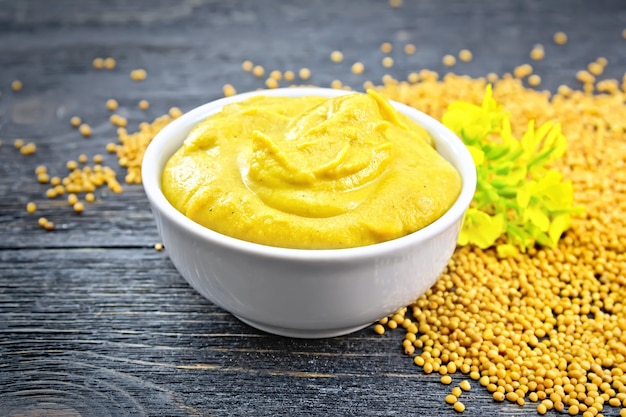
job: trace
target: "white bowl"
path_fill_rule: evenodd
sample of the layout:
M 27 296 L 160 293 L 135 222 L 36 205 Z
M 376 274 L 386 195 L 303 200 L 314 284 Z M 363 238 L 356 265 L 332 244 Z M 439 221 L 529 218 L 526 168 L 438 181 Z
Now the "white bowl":
M 427 129 L 435 141 L 438 152 L 459 171 L 463 182 L 461 193 L 455 203 L 442 217 L 423 229 L 398 239 L 363 247 L 325 250 L 312 250 L 279 248 L 252 243 L 223 235 L 203 227 L 186 217 L 168 202 L 161 190 L 161 176 L 166 162 L 181 146 L 192 127 L 210 115 L 219 112 L 224 105 L 258 95 L 287 96 L 302 96 L 311 95 L 333 97 L 348 93 L 340 90 L 316 88 L 286 88 L 247 93 L 221 99 L 198 107 L 172 122 L 156 135 L 144 154 L 142 169 L 143 184 L 152 208 L 161 239 L 173 264 L 192 287 L 209 300 L 255 328 L 278 335 L 305 338 L 331 337 L 354 332 L 411 303 L 433 285 L 447 264 L 454 251 L 463 216 L 473 197 L 476 181 L 475 165 L 463 142 L 436 120 L 406 105 L 392 103 L 394 107 Z

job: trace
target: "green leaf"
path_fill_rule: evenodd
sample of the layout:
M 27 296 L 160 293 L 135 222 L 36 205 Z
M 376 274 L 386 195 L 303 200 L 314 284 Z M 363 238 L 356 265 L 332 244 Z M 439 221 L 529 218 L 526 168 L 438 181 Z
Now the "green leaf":
M 553 219 L 549 227 L 548 236 L 555 246 L 562 235 L 570 226 L 571 222 L 571 218 L 569 214 L 560 214 Z
M 493 245 L 503 232 L 505 223 L 502 215 L 490 216 L 484 212 L 473 208 L 469 208 L 466 213 L 458 240 L 458 245 L 474 244 L 481 248 L 487 248 Z
M 497 254 L 499 258 L 505 258 L 515 256 L 519 254 L 519 250 L 515 245 L 509 244 L 501 244 L 496 246 L 496 248 Z
M 571 216 L 584 212 L 583 207 L 573 205 L 573 184 L 569 181 L 564 181 L 562 174 L 548 165 L 564 155 L 567 149 L 567 139 L 563 134 L 559 123 L 548 121 L 535 129 L 535 121 L 530 121 L 526 131 L 519 140 L 513 136 L 510 117 L 493 97 L 492 86 L 487 85 L 481 106 L 465 102 L 452 103 L 442 119 L 443 123 L 461 137 L 468 148 L 476 165 L 477 183 L 472 208 L 467 211 L 459 239 L 459 245 L 473 244 L 485 249 L 497 243 L 498 256 L 512 256 L 536 244 L 553 248 L 569 225 Z

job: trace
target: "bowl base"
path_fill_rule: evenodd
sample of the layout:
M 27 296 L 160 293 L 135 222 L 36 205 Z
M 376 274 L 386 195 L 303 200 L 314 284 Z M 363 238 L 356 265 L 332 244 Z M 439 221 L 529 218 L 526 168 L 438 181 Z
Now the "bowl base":
M 363 329 L 372 323 L 357 326 L 344 328 L 323 330 L 317 329 L 304 330 L 300 329 L 293 329 L 273 326 L 260 323 L 235 315 L 234 316 L 239 320 L 259 330 L 276 335 L 294 338 L 311 339 L 330 338 L 349 334 Z

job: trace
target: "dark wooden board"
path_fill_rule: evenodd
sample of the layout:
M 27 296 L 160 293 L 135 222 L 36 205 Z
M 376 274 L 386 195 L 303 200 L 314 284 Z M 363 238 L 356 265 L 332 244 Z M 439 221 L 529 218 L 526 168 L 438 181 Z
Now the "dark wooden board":
M 453 71 L 474 76 L 506 72 L 527 61 L 533 44 L 543 43 L 547 58 L 533 64 L 543 80 L 542 88 L 554 90 L 560 84 L 576 85 L 575 73 L 600 55 L 609 59 L 605 77 L 621 77 L 626 67 L 626 43 L 621 33 L 626 26 L 626 3 L 621 0 L 582 1 L 406 0 L 400 9 L 392 9 L 386 1 L 219 1 L 215 0 L 159 1 L 0 0 L 0 225 L 0 415 L 52 416 L 365 415 L 455 415 L 443 399 L 451 389 L 440 384 L 438 375 L 424 375 L 401 350 L 401 331 L 378 336 L 369 328 L 348 336 L 324 340 L 300 340 L 272 336 L 252 329 L 202 298 L 185 283 L 164 253 L 151 248 L 159 239 L 142 186 L 127 186 L 121 195 L 99 190 L 97 201 L 78 216 L 63 202 L 44 198 L 46 187 L 36 182 L 34 167 L 44 163 L 52 174 L 64 175 L 66 160 L 98 153 L 124 177 L 114 157 L 105 153 L 106 144 L 117 139 L 104 104 L 108 98 L 116 98 L 133 131 L 140 122 L 153 119 L 176 105 L 185 111 L 221 96 L 222 84 L 231 83 L 241 92 L 263 86 L 262 81 L 240 71 L 241 62 L 248 58 L 269 70 L 311 68 L 311 83 L 327 87 L 334 78 L 359 89 L 365 80 L 378 81 L 385 72 L 402 79 L 410 72 L 426 68 L 444 72 L 441 57 L 468 47 L 474 54 L 474 61 L 457 65 Z M 467 415 L 532 415 L 535 407 L 493 403 L 488 393 L 474 382 L 474 389 L 463 397 Z M 395 67 L 382 69 L 379 45 L 386 40 L 394 44 Z M 72 115 L 79 115 L 93 127 L 93 137 L 86 139 L 68 124 Z M 25 157 L 11 146 L 18 136 L 38 144 L 37 154 Z M 112 71 L 94 71 L 90 62 L 96 57 L 114 56 L 118 66 Z M 41 214 L 56 222 L 57 230 L 47 233 L 36 224 Z M 146 82 L 131 82 L 128 72 L 141 67 L 149 72 Z M 560 29 L 569 34 L 568 45 L 554 46 L 551 36 Z M 366 72 L 359 77 L 348 70 L 356 59 L 366 63 Z M 327 56 L 334 48 L 344 51 L 344 63 L 332 64 Z M 416 55 L 405 56 L 401 46 L 410 42 L 418 46 Z M 13 79 L 23 80 L 24 90 L 16 94 L 8 87 Z M 37 201 L 39 212 L 30 215 L 23 209 L 27 201 Z M 137 101 L 146 98 L 152 105 L 146 113 L 136 108 Z M 604 415 L 616 415 L 613 408 Z

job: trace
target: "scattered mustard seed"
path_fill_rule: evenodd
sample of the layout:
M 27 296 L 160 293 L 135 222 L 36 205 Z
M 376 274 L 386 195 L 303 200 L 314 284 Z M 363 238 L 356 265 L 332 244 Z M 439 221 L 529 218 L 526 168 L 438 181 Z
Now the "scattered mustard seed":
M 18 80 L 14 80 L 11 84 L 11 89 L 15 92 L 21 91 L 23 87 L 23 85 L 22 81 Z
M 29 213 L 33 213 L 35 212 L 37 208 L 36 203 L 32 202 L 28 202 L 26 205 L 26 211 Z
M 117 146 L 115 143 L 111 142 L 106 144 L 106 151 L 109 153 L 115 153 L 117 150 Z
M 299 70 L 299 78 L 303 80 L 307 80 L 309 79 L 311 75 L 311 71 L 307 68 L 303 68 Z
M 70 123 L 72 127 L 79 127 L 82 122 L 81 118 L 77 116 L 73 116 L 70 120 Z
M 465 406 L 462 402 L 458 401 L 456 402 L 455 402 L 453 406 L 455 411 L 461 413 L 463 413 L 464 412 L 466 407 Z
M 88 160 L 88 158 L 86 154 L 80 154 L 78 158 L 78 162 L 82 164 L 85 164 Z
M 339 80 L 333 80 L 330 85 L 332 89 L 342 89 L 343 87 L 343 85 L 341 81 Z
M 114 99 L 108 99 L 106 102 L 106 106 L 107 110 L 112 111 L 116 110 L 118 107 L 118 102 Z
M 521 79 L 526 77 L 532 74 L 533 70 L 533 67 L 529 64 L 523 64 L 514 68 L 513 74 L 515 78 Z
M 452 383 L 452 379 L 450 375 L 445 375 L 441 377 L 440 382 L 445 385 L 449 385 Z
M 392 57 L 387 56 L 382 59 L 382 63 L 381 61 L 383 67 L 388 68 L 392 67 L 394 63 L 394 61 Z
M 118 114 L 112 114 L 109 119 L 111 124 L 112 124 L 119 127 L 126 127 L 128 122 L 126 118 L 123 117 Z
M 385 42 L 381 44 L 380 48 L 381 52 L 382 52 L 386 54 L 392 52 L 393 48 L 392 44 L 388 42 Z
M 263 76 L 265 72 L 264 68 L 261 66 L 260 65 L 256 65 L 255 67 L 254 65 L 252 72 L 255 77 L 259 78 Z
M 457 401 L 457 397 L 451 394 L 448 394 L 445 398 L 445 402 L 449 404 L 455 404 Z
M 559 31 L 554 34 L 553 39 L 556 45 L 563 45 L 566 43 L 567 43 L 568 38 L 566 34 L 563 32 Z
M 40 217 L 38 220 L 38 224 L 40 227 L 44 227 L 48 221 L 45 217 Z
M 335 63 L 339 63 L 342 62 L 343 58 L 343 54 L 341 51 L 335 50 L 331 52 L 330 57 L 331 61 Z
M 111 70 L 115 68 L 116 64 L 116 63 L 115 59 L 111 57 L 108 57 L 104 59 L 103 64 L 105 69 Z
M 266 79 L 265 84 L 268 89 L 274 89 L 278 87 L 278 82 L 275 78 L 271 78 L 271 77 Z
M 37 179 L 39 183 L 44 184 L 48 183 L 49 181 L 49 176 L 46 172 L 42 172 L 42 173 L 37 174 Z
M 252 71 L 253 67 L 253 65 L 252 61 L 248 60 L 244 60 L 246 61 L 243 61 L 242 66 L 243 71 L 248 72 Z
M 356 62 L 352 65 L 351 70 L 353 74 L 358 75 L 362 74 L 364 71 L 364 64 L 360 62 Z
M 589 63 L 587 68 L 590 73 L 595 76 L 598 76 L 602 74 L 604 70 L 604 66 L 601 64 L 597 62 L 592 62 L 590 63 Z
M 79 131 L 82 136 L 86 137 L 90 137 L 92 133 L 91 127 L 87 124 L 86 123 L 82 123 L 79 127 Z
M 540 76 L 536 74 L 533 74 L 529 76 L 527 80 L 529 85 L 535 87 L 541 84 L 541 78 Z
M 416 46 L 413 44 L 409 44 L 411 43 L 404 45 L 404 51 L 406 55 L 411 55 L 415 54 L 416 50 Z
M 398 8 L 402 6 L 403 2 L 403 0 L 389 0 L 389 5 L 393 8 Z
M 154 249 L 157 251 L 162 251 L 164 247 L 163 248 L 163 244 L 159 243 L 157 243 L 154 245 Z
M 100 57 L 97 57 L 92 61 L 92 65 L 94 69 L 103 69 L 104 67 L 104 59 Z
M 233 96 L 237 93 L 235 88 L 230 84 L 225 84 L 222 88 L 223 93 L 225 97 L 228 97 Z
M 541 60 L 545 57 L 545 53 L 544 48 L 542 45 L 538 44 L 531 49 L 530 54 L 530 58 L 535 61 L 537 61 Z
M 473 59 L 473 55 L 471 51 L 467 49 L 461 49 L 459 53 L 459 59 L 464 62 L 469 62 Z
M 73 206 L 79 201 L 77 195 L 73 193 L 69 193 L 68 196 L 67 200 L 69 205 L 72 206 Z
M 276 81 L 280 81 L 282 78 L 282 72 L 278 70 L 274 70 L 270 72 L 269 77 L 275 79 Z
M 171 107 L 168 112 L 171 117 L 175 119 L 180 117 L 184 113 L 177 107 Z M 153 121 L 153 126 L 155 123 L 160 125 L 160 119 L 156 119 L 154 123 Z
M 595 77 L 589 72 L 585 70 L 579 70 L 576 75 L 576 79 L 581 82 L 586 84 L 590 84 L 595 82 Z
M 20 149 L 25 145 L 25 141 L 23 139 L 19 138 L 14 140 L 14 147 L 19 150 Z
M 82 213 L 84 210 L 84 205 L 82 202 L 78 201 L 73 206 L 73 210 L 77 213 Z
M 284 78 L 286 81 L 290 81 L 294 80 L 295 76 L 295 74 L 293 71 L 289 70 L 288 70 L 284 72 Z
M 132 70 L 130 74 L 130 78 L 135 81 L 142 81 L 146 79 L 147 77 L 147 73 L 145 69 L 136 69 Z
M 495 391 L 492 395 L 494 400 L 498 402 L 500 402 L 504 401 L 505 397 L 505 394 L 501 392 L 497 391 Z
M 20 153 L 24 155 L 30 155 L 35 153 L 37 148 L 36 149 L 36 145 L 33 143 L 31 142 L 24 145 L 24 146 L 20 148 Z
M 46 221 L 46 222 L 43 227 L 46 231 L 50 231 L 54 230 L 55 226 L 55 224 L 51 221 Z
M 470 391 L 471 389 L 471 385 L 469 381 L 467 380 L 463 380 L 459 385 L 460 388 L 464 391 Z
M 85 196 L 85 201 L 89 203 L 93 203 L 95 201 L 95 197 L 93 193 L 86 193 Z
M 381 324 L 375 324 L 373 328 L 374 332 L 380 335 L 384 334 L 385 330 L 384 326 Z
M 443 56 L 442 61 L 445 66 L 450 67 L 454 66 L 456 63 L 456 58 L 452 55 L 448 54 Z

